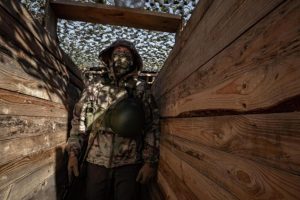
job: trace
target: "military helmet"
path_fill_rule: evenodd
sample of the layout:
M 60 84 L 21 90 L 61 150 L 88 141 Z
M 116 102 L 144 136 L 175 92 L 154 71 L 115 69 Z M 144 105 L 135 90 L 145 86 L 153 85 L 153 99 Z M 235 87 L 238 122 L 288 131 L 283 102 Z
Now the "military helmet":
M 142 134 L 145 122 L 145 115 L 142 101 L 139 99 L 133 97 L 129 97 L 122 100 L 116 104 L 113 108 L 108 110 L 105 117 L 105 122 L 106 126 L 112 129 L 112 131 L 122 137 L 126 137 L 133 138 L 138 136 Z

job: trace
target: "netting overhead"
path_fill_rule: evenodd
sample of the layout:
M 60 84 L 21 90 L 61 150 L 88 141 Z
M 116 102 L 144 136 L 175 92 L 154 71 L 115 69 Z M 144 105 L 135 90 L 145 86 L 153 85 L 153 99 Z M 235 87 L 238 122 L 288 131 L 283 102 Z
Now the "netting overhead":
M 98 58 L 99 51 L 105 48 L 117 39 L 127 39 L 135 44 L 144 61 L 144 70 L 149 71 L 159 71 L 173 46 L 175 41 L 175 34 L 173 33 L 160 32 L 124 27 L 88 23 L 65 20 L 59 20 L 58 25 L 58 37 L 62 48 L 73 60 L 80 68 L 91 67 L 96 67 L 98 64 Z M 181 15 L 186 22 L 189 18 L 193 9 L 198 2 L 198 0 L 186 0 L 182 1 L 174 0 L 145 0 L 143 1 L 137 0 L 83 0 L 79 2 L 103 2 L 104 4 L 145 9 L 155 11 Z M 41 23 L 43 20 L 44 14 L 45 0 L 20 0 L 26 6 Z

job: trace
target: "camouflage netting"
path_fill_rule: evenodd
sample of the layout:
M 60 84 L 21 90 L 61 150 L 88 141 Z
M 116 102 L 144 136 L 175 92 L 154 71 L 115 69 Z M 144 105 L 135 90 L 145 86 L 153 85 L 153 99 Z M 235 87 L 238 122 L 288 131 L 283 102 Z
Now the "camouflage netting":
M 81 22 L 63 20 L 59 20 L 58 25 L 58 34 L 60 45 L 65 52 L 69 54 L 75 63 L 81 68 L 98 66 L 97 58 L 100 51 L 117 39 L 122 38 L 134 42 L 144 61 L 144 70 L 149 71 L 159 71 L 163 64 L 167 56 L 174 44 L 175 38 L 174 40 L 175 34 L 171 33 L 158 32 L 124 27 L 103 25 Z M 109 5 L 114 5 L 143 8 L 149 10 L 181 15 L 186 22 L 189 18 L 193 9 L 198 2 L 198 0 L 186 0 L 182 1 L 178 0 L 146 0 L 142 1 L 138 0 L 106 0 L 105 3 Z M 36 19 L 43 23 L 45 0 L 20 0 L 31 12 Z M 94 2 L 98 0 L 76 0 L 83 2 Z

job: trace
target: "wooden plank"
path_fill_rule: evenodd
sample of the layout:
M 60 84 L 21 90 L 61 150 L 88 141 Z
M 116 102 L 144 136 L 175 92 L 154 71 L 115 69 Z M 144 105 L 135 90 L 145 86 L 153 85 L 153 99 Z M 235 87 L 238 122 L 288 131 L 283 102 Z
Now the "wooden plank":
M 45 166 L 51 164 L 55 167 L 55 187 L 51 181 L 47 181 L 43 182 L 43 187 L 40 187 L 40 184 L 32 190 L 28 191 L 28 195 L 33 195 L 37 197 L 41 192 L 45 192 L 49 187 L 53 187 L 55 191 L 54 195 L 59 195 L 62 185 L 61 178 L 66 178 L 61 172 L 65 171 L 63 156 L 64 146 L 58 146 L 49 150 L 38 152 L 12 161 L 7 164 L 0 166 L 0 178 L 1 176 L 0 185 L 0 197 L 4 195 L 4 191 L 23 180 L 31 177 L 32 179 L 32 174 L 39 170 Z M 47 196 L 41 196 L 43 199 Z M 48 196 L 51 195 L 49 192 Z M 23 198 L 26 199 L 31 199 L 29 198 Z
M 67 133 L 65 132 L 56 132 L 58 133 L 42 134 L 37 136 L 33 136 L 24 138 L 17 138 L 5 140 L 0 140 L 0 144 L 1 144 L 0 148 L 3 153 L 1 157 L 0 165 L 6 164 L 7 163 L 11 161 L 40 151 L 44 151 L 63 144 L 66 142 L 67 138 Z
M 161 75 L 166 74 L 166 71 L 169 70 L 169 66 L 174 59 L 178 56 L 181 51 L 182 47 L 183 48 L 193 32 L 206 13 L 209 9 L 214 0 L 201 0 L 194 9 L 191 16 L 183 30 L 176 35 L 176 41 L 164 64 L 162 68 L 159 72 Z
M 206 146 L 179 138 L 175 136 L 170 136 L 172 137 L 161 142 L 162 145 L 172 150 L 174 154 L 194 168 L 200 173 L 207 177 L 216 183 L 220 185 L 229 192 L 241 199 L 298 199 L 300 192 L 299 190 L 300 186 L 300 176 L 292 174 L 262 165 L 258 163 L 235 155 L 210 148 Z
M 77 78 L 81 79 L 81 73 L 79 69 L 78 68 L 59 46 L 55 38 L 51 38 L 50 36 L 45 30 L 38 22 L 34 20 L 30 13 L 25 9 L 19 1 L 15 0 L 4 0 L 0 1 L 0 6 L 6 10 L 9 14 L 15 18 L 16 22 L 16 24 L 19 24 L 26 29 L 43 45 L 44 45 L 47 50 L 47 53 L 53 54 L 58 60 L 64 64 L 65 64 L 69 71 L 71 71 Z
M 56 102 L 62 102 L 67 108 L 72 109 L 72 107 L 75 102 L 79 98 L 80 90 L 67 79 L 62 73 L 58 73 L 53 66 L 48 64 L 49 63 L 42 62 L 26 52 L 7 39 L 0 35 L 0 49 L 1 55 L 5 55 L 5 57 L 2 57 L 1 63 L 5 63 L 5 65 L 11 65 L 12 62 L 19 65 L 17 66 L 0 66 L 3 68 L 8 68 L 6 73 L 14 73 L 11 78 L 15 80 L 10 80 L 10 76 L 5 76 L 0 83 L 4 82 L 0 86 L 5 89 L 18 92 L 29 95 L 35 96 L 46 99 L 49 98 L 49 100 Z M 28 81 L 22 81 L 21 77 L 27 77 L 40 82 L 36 83 Z M 20 83 L 14 82 L 16 81 L 22 82 Z M 72 76 L 70 78 L 72 81 Z M 19 68 L 19 70 L 15 68 Z
M 259 1 L 254 4 L 252 0 L 226 0 L 228 1 L 215 0 L 209 7 L 209 8 L 202 17 L 200 12 L 201 21 L 197 25 L 197 26 L 189 36 L 185 44 L 181 49 L 180 53 L 176 56 L 169 55 L 173 62 L 166 61 L 167 65 L 163 66 L 167 69 L 163 71 L 159 74 L 153 86 L 154 96 L 159 97 L 176 86 L 179 83 L 185 79 L 197 69 L 199 68 L 210 60 L 235 40 L 247 30 L 255 24 L 282 2 L 282 0 L 271 0 Z M 202 7 L 198 5 L 197 9 L 202 9 Z M 203 2 L 199 2 L 200 5 Z
M 46 69 L 39 69 L 45 71 L 46 71 L 48 67 L 56 71 L 56 75 L 59 75 L 63 77 L 67 80 L 71 80 L 77 87 L 82 88 L 83 84 L 81 80 L 68 71 L 64 65 L 51 54 L 46 51 L 45 47 L 41 44 L 39 42 L 31 33 L 18 24 L 14 18 L 9 15 L 4 9 L 0 7 L 0 20 L 5 21 L 5 23 L 2 23 L 0 27 L 1 38 L 1 45 L 5 46 L 8 42 L 10 47 L 12 45 L 21 48 L 20 51 L 25 51 L 25 53 L 30 55 L 41 62 Z
M 1 88 L 37 97 L 50 100 L 56 102 L 62 102 L 67 107 L 72 107 L 75 101 L 79 98 L 80 90 L 76 85 L 72 84 L 66 77 L 59 73 L 50 65 L 40 61 L 31 55 L 27 53 L 6 38 L 3 38 L 0 34 L 0 53 L 1 59 L 0 63 L 1 71 L 3 70 L 7 71 L 0 74 L 5 74 L 1 80 L 0 88 Z M 72 76 L 71 74 L 70 79 L 73 80 Z
M 70 20 L 96 23 L 132 27 L 136 28 L 147 29 L 157 31 L 172 32 L 176 32 L 181 24 L 181 16 L 169 14 L 138 9 L 119 7 L 105 5 L 85 2 L 73 2 L 61 0 L 51 0 L 50 4 L 53 9 L 55 14 L 59 18 Z
M 159 164 L 159 171 L 163 176 L 167 182 L 171 189 L 174 193 L 175 194 L 177 199 L 184 200 L 197 200 L 197 198 L 190 189 L 186 186 L 184 182 L 180 181 L 180 180 L 176 174 L 177 172 L 174 173 L 168 164 L 163 160 L 161 160 Z
M 30 66 L 30 70 L 24 66 L 24 62 L 21 61 L 20 58 L 8 56 L 8 55 L 0 51 L 0 88 L 21 93 L 24 94 L 59 103 L 63 103 L 66 97 L 62 97 L 62 94 L 58 94 L 55 93 L 61 89 L 60 93 L 63 91 L 67 84 L 62 84 L 52 87 L 56 83 L 62 83 L 63 79 L 58 76 L 52 76 L 50 74 L 56 74 L 51 68 L 47 69 L 47 74 L 43 73 L 33 73 L 38 70 L 38 66 L 36 66 L 34 61 L 29 58 L 28 59 L 34 62 L 31 63 L 27 62 Z M 45 76 L 49 75 L 48 82 Z M 51 76 L 51 80 L 50 81 L 50 76 Z M 56 87 L 56 90 L 53 88 Z
M 34 153 L 14 160 L 6 164 L 0 166 L 0 191 L 2 187 L 3 188 L 7 188 L 6 187 L 31 174 L 43 166 L 46 165 L 50 163 L 54 163 L 57 161 L 56 166 L 57 171 L 62 164 L 63 160 L 59 160 L 55 157 L 57 157 L 56 152 L 60 149 L 64 148 L 64 146 L 57 146 L 59 147 L 52 148 L 48 150 L 43 151 Z
M 48 133 L 54 134 L 58 132 L 66 132 L 67 134 L 68 119 L 66 118 L 60 118 L 38 117 L 16 116 L 4 115 L 0 115 L 0 140 L 6 139 L 19 138 L 25 138 L 29 136 L 35 136 Z
M 170 171 L 175 175 L 166 175 L 166 180 L 173 179 L 173 176 L 177 176 L 178 178 L 175 183 L 171 182 L 170 185 L 181 183 L 190 190 L 193 195 L 191 196 L 182 193 L 178 194 L 175 192 L 177 197 L 180 199 L 186 198 L 189 199 L 195 199 L 217 200 L 215 199 L 226 200 L 224 199 L 233 200 L 237 198 L 209 179 L 200 173 L 188 164 L 179 158 L 169 149 L 161 144 L 161 156 L 160 163 L 166 163 L 159 167 L 159 171 L 163 174 L 163 170 Z M 174 191 L 178 190 L 175 186 Z M 186 197 L 180 197 L 180 196 L 184 195 Z M 168 165 L 165 168 L 164 165 Z
M 60 199 L 61 197 L 57 191 L 56 174 L 53 174 L 51 175 L 37 185 L 24 196 L 24 199 L 36 200 L 40 199 L 47 200 L 53 200 Z
M 66 118 L 68 115 L 67 111 L 64 105 L 32 97 L 11 92 L 6 90 L 0 89 L 0 115 L 17 115 L 30 116 L 53 117 Z
M 50 0 L 48 0 L 46 1 L 45 18 L 45 28 L 48 32 L 51 37 L 58 42 L 57 31 L 57 18 L 51 6 L 50 5 Z
M 46 185 L 46 180 L 49 180 L 50 177 L 55 178 L 54 171 L 55 173 L 55 163 L 50 163 L 41 167 L 27 176 L 10 185 L 6 188 L 0 190 L 0 197 L 5 195 L 2 195 L 3 191 L 7 190 L 8 187 L 10 190 L 8 197 L 7 195 L 7 200 L 21 199 L 25 199 L 25 197 L 29 195 L 33 192 L 35 191 L 35 189 L 41 185 Z
M 295 174 L 300 175 L 300 112 L 294 112 L 292 113 L 264 114 L 260 115 L 221 116 L 217 117 L 186 118 L 174 119 L 167 119 L 162 121 L 162 133 L 173 135 L 204 145 L 223 151 L 244 157 L 262 163 L 271 167 L 277 168 Z
M 189 115 L 190 112 L 213 111 L 245 112 L 250 111 L 268 110 L 272 113 L 272 107 L 275 107 L 282 103 L 281 111 L 287 111 L 299 109 L 299 104 L 296 108 L 292 104 L 288 105 L 283 104 L 300 94 L 300 82 L 299 78 L 300 72 L 299 35 L 298 31 L 300 14 L 299 9 L 299 1 L 287 1 L 244 34 L 229 47 L 216 56 L 210 61 L 196 71 L 167 94 L 163 96 L 160 101 L 161 115 L 166 116 Z M 296 98 L 295 102 L 300 102 Z
M 166 180 L 166 179 L 159 171 L 158 174 L 158 183 L 161 190 L 163 194 L 164 198 L 164 199 L 171 200 L 178 200 L 178 199 L 175 194 Z

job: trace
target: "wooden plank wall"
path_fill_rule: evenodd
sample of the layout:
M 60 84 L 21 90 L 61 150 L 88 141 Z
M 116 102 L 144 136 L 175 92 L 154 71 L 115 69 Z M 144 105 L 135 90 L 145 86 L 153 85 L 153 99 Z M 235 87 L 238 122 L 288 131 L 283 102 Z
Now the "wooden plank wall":
M 64 148 L 69 128 L 70 114 L 82 88 L 81 74 L 72 62 L 59 47 L 55 40 L 49 37 L 48 33 L 31 16 L 17 0 L 2 0 L 0 4 L 0 153 L 0 199 L 6 200 L 21 199 L 58 199 L 64 183 Z
M 161 160 L 159 168 L 158 181 L 166 199 L 218 199 L 222 200 L 227 199 L 299 199 L 300 193 L 300 50 L 300 1 L 294 0 L 263 0 L 254 2 L 250 0 L 202 0 L 197 6 L 191 18 L 186 27 L 180 35 L 163 68 L 159 74 L 153 86 L 153 92 L 157 100 L 162 116 Z

